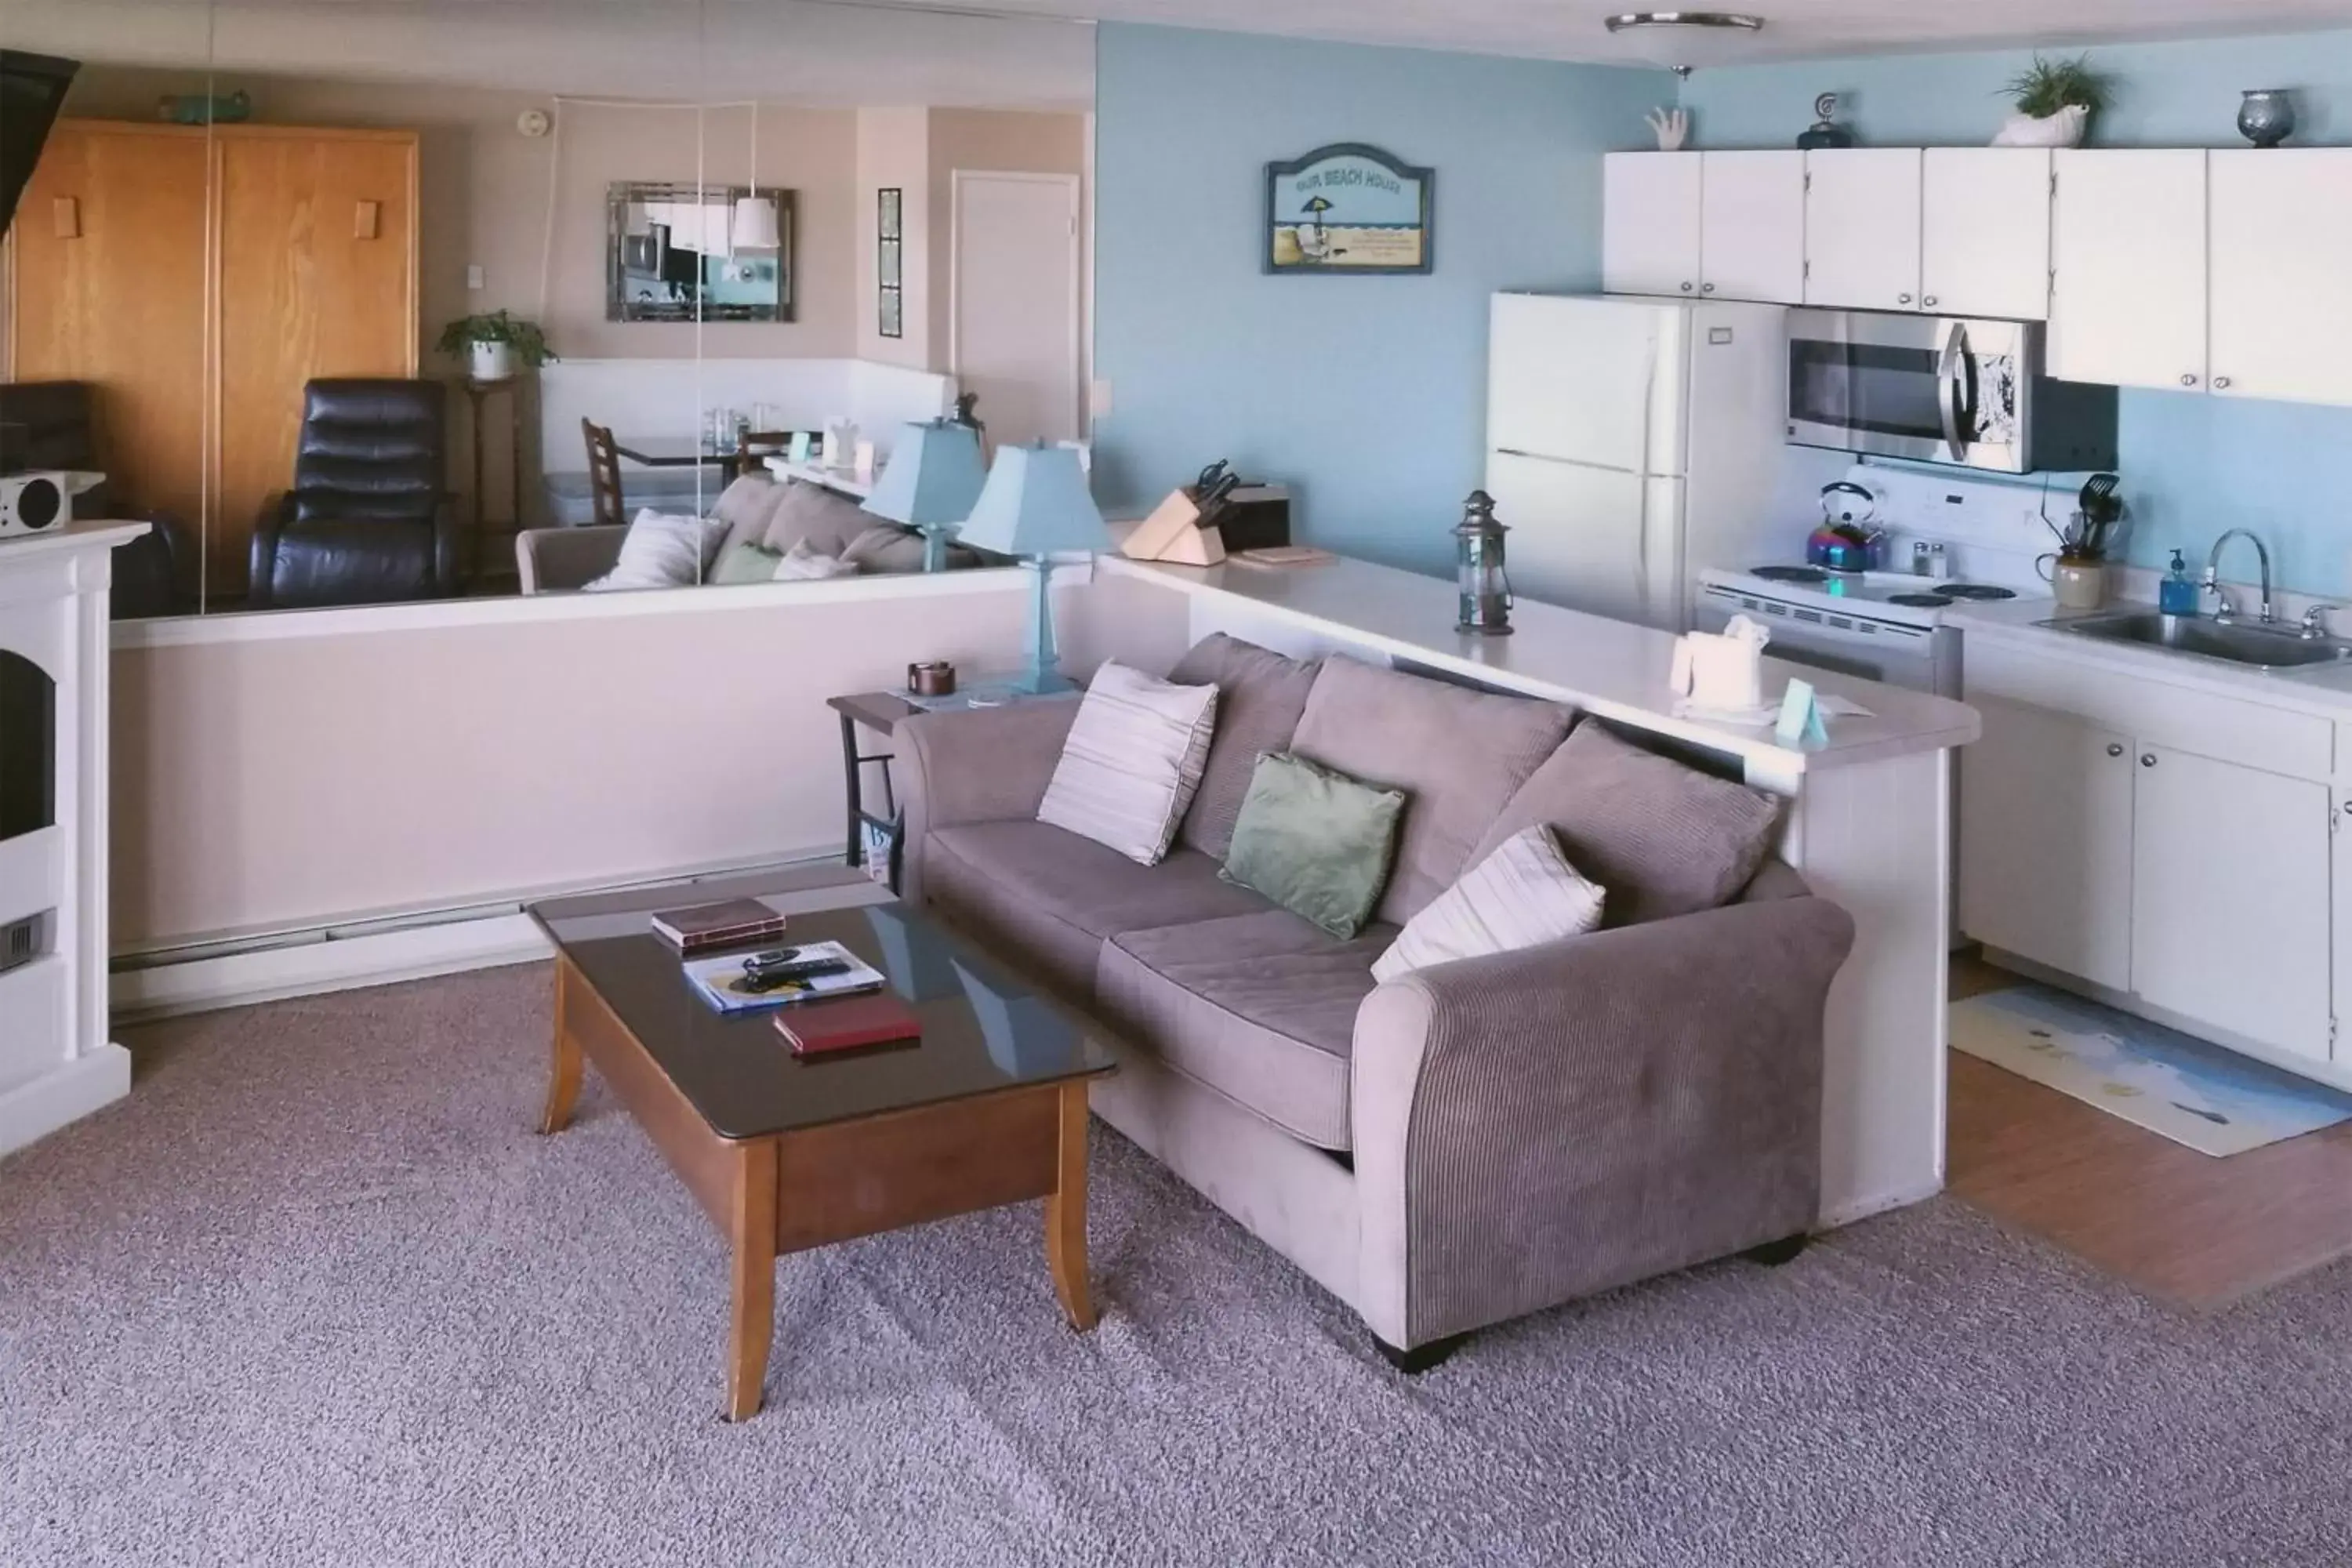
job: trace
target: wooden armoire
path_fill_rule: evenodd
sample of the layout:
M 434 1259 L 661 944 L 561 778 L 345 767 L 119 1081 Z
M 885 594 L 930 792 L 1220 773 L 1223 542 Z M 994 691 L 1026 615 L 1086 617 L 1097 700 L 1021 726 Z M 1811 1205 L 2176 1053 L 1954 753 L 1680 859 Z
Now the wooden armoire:
M 68 119 L 55 126 L 20 204 L 10 235 L 8 375 L 14 381 L 80 380 L 97 387 L 98 443 L 114 496 L 133 507 L 172 515 L 204 540 L 207 605 L 231 603 L 245 591 L 252 525 L 263 504 L 290 479 L 305 382 L 323 376 L 415 376 L 418 361 L 417 140 L 415 132 L 251 125 L 201 127 Z

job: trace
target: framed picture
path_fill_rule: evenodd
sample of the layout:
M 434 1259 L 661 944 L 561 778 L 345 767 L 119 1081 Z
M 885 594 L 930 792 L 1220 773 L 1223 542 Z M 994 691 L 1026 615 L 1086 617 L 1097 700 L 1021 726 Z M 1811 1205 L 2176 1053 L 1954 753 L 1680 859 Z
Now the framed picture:
M 882 338 L 898 339 L 903 337 L 903 190 L 897 187 L 883 187 L 877 191 L 877 332 Z
M 794 191 L 763 188 L 755 195 L 771 207 L 775 226 L 772 247 L 734 244 L 737 203 L 756 194 L 747 187 L 667 183 L 613 183 L 607 187 L 606 320 L 615 321 L 790 322 L 795 314 L 793 257 L 796 203 Z
M 1405 164 L 1378 148 L 1359 142 L 1324 146 L 1296 160 L 1267 163 L 1263 269 L 1270 274 L 1424 274 L 1433 271 L 1433 170 Z

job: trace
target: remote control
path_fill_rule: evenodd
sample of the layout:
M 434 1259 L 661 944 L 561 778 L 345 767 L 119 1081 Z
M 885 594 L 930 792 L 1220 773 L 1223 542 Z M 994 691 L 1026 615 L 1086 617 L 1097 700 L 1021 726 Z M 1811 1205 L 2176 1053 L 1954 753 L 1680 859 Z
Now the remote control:
M 755 976 L 766 973 L 770 971 L 799 961 L 803 949 L 796 946 L 789 946 L 759 952 L 745 958 L 742 964 L 745 973 Z
M 742 989 L 757 994 L 821 977 L 848 973 L 852 965 L 839 959 L 816 959 L 780 964 L 758 971 L 746 970 Z

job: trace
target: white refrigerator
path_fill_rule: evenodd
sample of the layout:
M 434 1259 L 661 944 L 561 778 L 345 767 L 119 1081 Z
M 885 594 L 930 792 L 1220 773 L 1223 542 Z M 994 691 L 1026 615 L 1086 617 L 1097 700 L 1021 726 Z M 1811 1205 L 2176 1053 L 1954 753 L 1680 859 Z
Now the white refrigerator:
M 1508 571 L 1517 595 L 1679 632 L 1689 629 L 1700 569 L 1751 566 L 1785 553 L 1808 497 L 1844 464 L 1785 445 L 1786 309 L 1771 305 L 1507 293 L 1491 300 L 1486 485 L 1507 535 Z

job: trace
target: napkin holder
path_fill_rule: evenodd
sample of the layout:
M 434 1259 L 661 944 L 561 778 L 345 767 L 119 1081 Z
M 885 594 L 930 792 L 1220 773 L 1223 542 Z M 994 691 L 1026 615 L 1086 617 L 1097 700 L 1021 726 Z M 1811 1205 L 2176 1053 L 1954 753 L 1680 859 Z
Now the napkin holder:
M 1688 699 L 1693 707 L 1724 712 L 1745 712 L 1762 706 L 1761 656 L 1770 636 L 1767 627 L 1743 616 L 1733 617 L 1721 634 L 1694 632 L 1679 638 L 1675 644 L 1670 683 L 1675 695 Z

